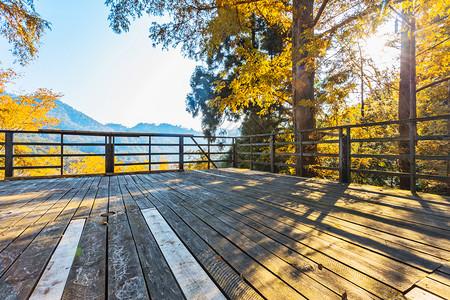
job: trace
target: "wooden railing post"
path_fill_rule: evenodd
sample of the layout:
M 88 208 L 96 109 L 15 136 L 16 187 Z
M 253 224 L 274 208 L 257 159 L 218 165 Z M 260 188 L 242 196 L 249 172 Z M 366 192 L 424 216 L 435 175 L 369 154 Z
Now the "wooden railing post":
M 302 145 L 303 139 L 303 133 L 302 131 L 294 132 L 294 140 L 296 152 L 298 155 L 296 158 L 296 175 L 302 177 L 304 176 L 303 167 L 303 143 Z
M 64 134 L 61 133 L 60 136 L 60 162 L 61 166 L 60 173 L 61 177 L 64 173 Z
M 114 173 L 114 145 L 112 141 L 113 136 L 105 136 L 105 172 L 108 173 Z
M 253 170 L 253 138 L 251 135 L 250 139 L 249 144 L 250 142 L 250 169 Z
M 152 136 L 149 136 L 149 172 L 151 172 L 152 168 Z
M 233 138 L 232 141 L 232 166 L 233 168 L 237 168 L 237 138 Z
M 346 134 L 345 134 L 342 126 L 339 130 L 339 181 L 342 183 L 350 183 L 351 178 L 350 169 L 351 165 L 350 164 L 350 128 L 346 126 Z
M 211 167 L 211 164 L 210 159 L 211 161 L 210 148 L 210 139 L 208 136 L 208 144 L 207 142 L 208 146 L 207 144 L 208 150 L 208 169 L 212 168 Z
M 409 125 L 409 138 L 410 170 L 410 189 L 411 193 L 415 194 L 416 192 L 416 162 L 415 158 L 416 154 L 415 144 L 416 128 L 417 124 L 416 121 L 411 121 Z
M 184 170 L 184 138 L 185 137 L 181 136 L 179 138 L 179 170 Z
M 13 177 L 13 154 L 14 150 L 13 141 L 13 132 L 5 132 L 5 178 L 8 178 Z
M 275 171 L 275 135 L 274 133 L 270 135 L 270 169 L 273 174 Z

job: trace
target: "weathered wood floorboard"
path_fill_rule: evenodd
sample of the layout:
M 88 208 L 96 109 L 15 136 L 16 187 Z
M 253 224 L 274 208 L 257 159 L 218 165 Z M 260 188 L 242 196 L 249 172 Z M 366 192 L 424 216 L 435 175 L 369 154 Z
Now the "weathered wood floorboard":
M 184 299 L 183 294 L 171 272 L 164 258 L 139 209 L 139 207 L 126 187 L 126 185 L 120 187 L 125 206 L 125 209 L 133 235 L 142 269 L 147 286 L 148 292 L 152 299 Z
M 290 205 L 291 200 L 283 201 L 279 199 L 278 194 L 270 196 L 260 192 L 252 190 L 251 192 L 241 190 L 236 193 L 241 193 L 250 199 L 254 197 L 256 202 L 263 205 L 268 204 L 271 210 L 272 205 L 275 210 L 281 212 L 283 215 L 290 216 L 294 219 L 308 226 L 339 238 L 351 243 L 355 243 L 376 252 L 393 257 L 400 260 L 411 264 L 416 267 L 422 268 L 427 271 L 433 270 L 442 263 L 442 260 L 429 255 L 431 254 L 436 255 L 445 259 L 450 255 L 450 251 L 440 250 L 418 242 L 414 242 L 408 239 L 389 234 L 345 220 L 345 218 L 332 218 L 334 212 L 328 212 L 322 209 L 318 211 L 307 207 L 303 205 L 301 209 L 297 206 Z M 233 197 L 233 193 L 226 191 L 220 191 Z M 430 262 L 436 262 L 431 265 Z M 422 252 L 416 251 L 421 249 Z
M 139 300 L 142 299 L 150 299 L 148 294 L 144 276 L 139 259 L 136 247 L 126 213 L 118 183 L 118 177 L 110 177 L 109 203 L 108 228 L 108 299 L 122 299 L 127 298 Z
M 310 215 L 312 210 L 321 212 L 319 219 L 321 220 L 329 216 L 333 216 L 346 222 L 350 222 L 367 227 L 370 229 L 374 229 L 382 233 L 384 232 L 391 236 L 397 235 L 400 238 L 406 238 L 422 244 L 428 242 L 434 246 L 442 249 L 445 251 L 440 251 L 441 257 L 445 259 L 449 258 L 450 241 L 446 235 L 449 233 L 449 226 L 444 224 L 438 229 L 429 226 L 424 222 L 422 227 L 409 223 L 415 216 L 409 216 L 404 220 L 397 220 L 387 217 L 374 216 L 369 213 L 362 213 L 358 210 L 336 208 L 332 205 L 328 204 L 325 205 L 316 201 L 309 201 L 306 196 L 286 194 L 284 190 L 269 188 L 265 185 L 262 191 L 247 184 L 247 186 L 243 180 L 239 180 L 239 185 L 244 185 L 245 189 L 236 190 L 237 193 L 241 193 L 250 198 L 255 198 L 255 195 L 263 196 L 262 200 L 273 202 L 295 209 L 301 214 L 303 209 L 308 209 Z M 227 178 L 223 180 L 233 186 L 238 185 L 235 179 Z M 415 244 L 412 248 L 418 249 L 421 245 Z M 383 214 L 383 210 L 379 208 L 377 214 Z M 426 252 L 434 250 L 428 248 Z M 439 233 L 444 234 L 440 236 Z
M 256 228 L 261 232 L 272 238 L 282 245 L 288 247 L 287 254 L 289 258 L 287 261 L 291 264 L 315 279 L 316 280 L 320 279 L 311 273 L 316 272 L 325 273 L 329 270 L 341 275 L 347 275 L 352 274 L 352 280 L 366 288 L 370 287 L 373 293 L 378 294 L 381 298 L 393 297 L 398 293 L 380 282 L 374 280 L 358 271 L 358 269 L 351 269 L 330 257 L 322 254 L 314 250 L 314 245 L 307 245 L 301 244 L 301 249 L 297 244 L 298 237 L 290 242 L 286 242 L 287 238 L 279 234 L 276 235 L 268 233 L 260 228 Z M 350 289 L 349 284 L 344 284 L 345 280 L 340 280 L 339 277 L 335 277 L 333 273 L 329 273 L 330 275 L 326 281 L 329 287 L 334 287 L 334 291 L 353 295 L 364 294 L 361 289 L 354 286 Z M 295 262 L 296 253 L 291 250 L 311 258 L 313 263 L 309 262 L 299 263 L 298 258 Z M 282 228 L 282 225 L 267 221 L 267 229 L 272 228 Z M 185 197 L 186 202 L 190 199 L 198 199 L 199 195 L 192 194 Z M 214 195 L 211 202 L 217 202 L 219 195 Z M 289 227 L 284 233 L 288 232 L 292 236 L 293 232 Z M 251 223 L 248 218 L 245 223 L 255 226 L 255 224 Z M 281 256 L 278 250 L 283 246 L 278 246 L 276 255 Z M 264 240 L 260 238 L 255 240 L 262 244 Z M 224 206 L 231 208 L 230 203 L 225 203 Z M 182 188 L 178 192 L 185 193 Z M 322 270 L 317 271 L 320 264 Z M 193 191 L 197 189 L 187 189 L 185 190 Z M 241 214 L 240 219 L 246 219 Z M 205 208 L 204 202 L 200 207 Z M 235 221 L 232 226 L 237 226 Z M 215 212 L 214 216 L 219 216 Z M 268 220 L 266 217 L 262 219 Z M 345 286 L 349 289 L 343 288 Z M 335 286 L 341 286 L 338 288 Z M 171 187 L 176 189 L 174 186 Z
M 413 196 L 403 191 L 356 185 L 345 185 L 329 181 L 238 169 L 221 169 L 183 172 L 10 181 L 0 183 L 0 295 L 5 299 L 26 299 L 33 293 L 41 296 L 62 294 L 62 299 L 184 299 L 194 295 L 224 295 L 230 299 L 403 299 L 450 299 L 450 198 L 426 194 Z M 53 264 L 70 264 L 70 256 L 58 250 L 70 222 L 76 222 L 84 225 L 66 281 Z M 188 268 L 173 263 L 198 264 L 208 277 L 192 279 L 192 283 L 208 282 L 210 287 L 199 293 L 189 280 Z M 157 242 L 150 228 L 141 210 L 149 209 L 165 227 L 164 233 L 156 232 Z M 177 250 L 167 243 L 183 245 L 188 252 L 176 257 L 167 249 Z M 52 291 L 49 279 L 58 277 L 58 289 Z M 72 242 L 72 252 L 77 242 Z M 178 270 L 175 277 L 171 270 Z

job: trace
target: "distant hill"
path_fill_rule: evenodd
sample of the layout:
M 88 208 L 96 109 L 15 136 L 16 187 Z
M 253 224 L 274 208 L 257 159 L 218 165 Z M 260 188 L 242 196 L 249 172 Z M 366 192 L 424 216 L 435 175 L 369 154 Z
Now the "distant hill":
M 51 110 L 49 114 L 52 117 L 58 118 L 60 122 L 56 128 L 63 130 L 72 130 L 95 131 L 101 131 L 130 132 L 153 133 L 193 134 L 201 136 L 201 133 L 191 129 L 187 129 L 180 126 L 164 123 L 160 124 L 148 123 L 140 123 L 135 126 L 130 128 L 120 124 L 109 123 L 104 125 L 94 119 L 79 111 L 67 104 L 57 100 L 56 102 L 57 107 Z
M 108 123 L 110 124 L 102 124 L 94 119 L 79 111 L 67 104 L 60 101 L 56 101 L 57 107 L 51 110 L 49 114 L 51 117 L 58 118 L 60 122 L 56 129 L 65 130 L 88 131 L 121 132 L 154 133 L 183 134 L 190 134 L 202 136 L 203 134 L 192 129 L 187 129 L 177 125 L 173 125 L 165 123 L 158 124 L 150 123 L 140 123 L 135 126 L 130 128 L 120 124 Z M 74 143 L 103 143 L 103 138 L 87 136 L 73 136 L 67 135 L 64 141 Z M 69 150 L 75 152 L 94 153 L 104 153 L 104 146 L 71 146 Z M 117 153 L 124 152 L 143 153 L 148 151 L 148 147 L 140 146 L 118 146 L 116 149 Z M 128 138 L 124 137 L 122 138 L 116 138 L 116 143 L 148 143 L 148 138 L 144 137 L 136 138 L 130 137 Z M 176 153 L 178 148 L 170 146 L 155 146 L 152 147 L 152 153 Z M 153 143 L 169 144 L 178 142 L 177 138 L 163 137 L 152 138 Z M 120 157 L 123 162 L 131 162 L 136 160 L 141 161 L 148 159 L 147 157 Z M 198 147 L 186 146 L 184 151 L 196 151 Z M 59 140 L 59 136 L 46 136 L 44 137 L 55 141 Z M 157 155 L 152 158 L 153 162 L 161 159 Z M 197 138 L 198 143 L 205 143 L 206 141 Z

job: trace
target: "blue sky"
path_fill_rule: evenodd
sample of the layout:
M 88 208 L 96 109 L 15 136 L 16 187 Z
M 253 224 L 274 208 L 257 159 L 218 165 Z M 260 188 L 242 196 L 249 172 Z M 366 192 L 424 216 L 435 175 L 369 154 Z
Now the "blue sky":
M 133 23 L 130 32 L 117 35 L 110 29 L 107 17 L 109 12 L 103 1 L 81 0 L 37 0 L 36 7 L 41 16 L 52 23 L 52 30 L 47 32 L 42 41 L 38 59 L 25 68 L 12 63 L 14 59 L 9 50 L 10 46 L 5 39 L 0 38 L 0 52 L 3 68 L 11 67 L 23 75 L 10 90 L 14 92 L 24 91 L 29 92 L 41 87 L 64 94 L 63 101 L 103 123 L 112 122 L 132 126 L 140 122 L 176 124 L 200 130 L 200 120 L 192 118 L 185 110 L 185 95 L 190 91 L 189 80 L 197 62 L 184 58 L 177 49 L 166 50 L 152 47 L 152 42 L 148 37 L 148 28 L 151 22 L 147 16 Z

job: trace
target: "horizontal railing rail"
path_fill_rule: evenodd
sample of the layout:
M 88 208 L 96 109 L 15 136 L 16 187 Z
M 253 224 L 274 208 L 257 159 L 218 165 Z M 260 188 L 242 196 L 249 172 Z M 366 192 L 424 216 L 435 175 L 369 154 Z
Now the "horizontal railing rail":
M 339 172 L 339 181 L 343 183 L 351 183 L 352 175 L 359 174 L 378 175 L 408 178 L 410 189 L 414 194 L 416 190 L 417 179 L 423 179 L 441 181 L 448 184 L 450 180 L 449 174 L 450 170 L 450 147 L 448 143 L 450 126 L 450 115 L 431 117 L 339 126 L 304 130 L 293 132 L 270 133 L 240 136 L 237 140 L 237 144 L 233 147 L 235 152 L 233 164 L 238 167 L 245 165 L 252 169 L 258 166 L 269 168 L 271 172 L 276 172 L 277 168 L 283 167 L 294 168 L 297 175 L 304 176 L 308 168 Z M 356 159 L 389 160 L 399 162 L 406 162 L 409 166 L 408 170 L 384 170 L 362 169 L 353 166 Z M 354 147 L 363 143 L 376 144 L 397 143 L 397 146 L 390 147 L 401 151 L 397 153 L 356 153 Z M 445 174 L 429 174 L 418 172 L 418 161 L 440 161 L 446 163 Z M 427 141 L 435 143 L 439 141 L 446 142 L 442 148 L 446 149 L 446 153 L 418 153 L 419 148 L 418 143 Z M 393 136 L 373 136 L 353 137 L 354 133 L 359 130 L 365 132 L 374 131 L 378 128 L 395 127 L 399 127 L 392 130 Z M 313 164 L 304 160 L 321 158 L 338 159 L 330 166 Z M 426 122 L 447 122 L 446 126 L 442 126 L 444 132 L 439 132 L 431 125 L 427 126 Z M 321 153 L 317 150 L 320 145 L 335 146 L 333 153 Z M 418 124 L 425 124 L 421 130 L 419 136 L 417 128 Z M 404 129 L 401 135 L 399 131 L 400 126 L 406 126 L 406 135 Z
M 104 164 L 104 170 L 100 173 L 112 174 L 117 173 L 119 168 L 135 166 L 145 166 L 148 172 L 158 171 L 151 166 L 167 165 L 166 169 L 179 171 L 184 169 L 186 165 L 206 164 L 205 167 L 209 168 L 213 167 L 218 168 L 220 163 L 232 163 L 231 148 L 227 151 L 223 148 L 234 144 L 228 140 L 235 140 L 231 137 L 214 137 L 196 136 L 189 134 L 143 133 L 109 132 L 85 131 L 55 130 L 46 129 L 35 131 L 22 131 L 0 130 L 0 135 L 5 138 L 0 143 L 1 154 L 0 158 L 4 163 L 0 167 L 4 172 L 4 177 L 9 179 L 23 175 L 25 170 L 49 169 L 59 170 L 57 176 L 79 175 L 67 172 L 68 166 L 66 159 L 98 158 L 105 157 L 100 163 Z M 18 160 L 48 159 L 53 161 L 39 164 L 34 161 L 29 161 L 21 164 Z M 42 147 L 52 148 L 53 152 L 38 153 Z M 76 150 L 82 147 L 96 151 L 84 151 Z M 160 161 L 163 157 L 168 159 Z

